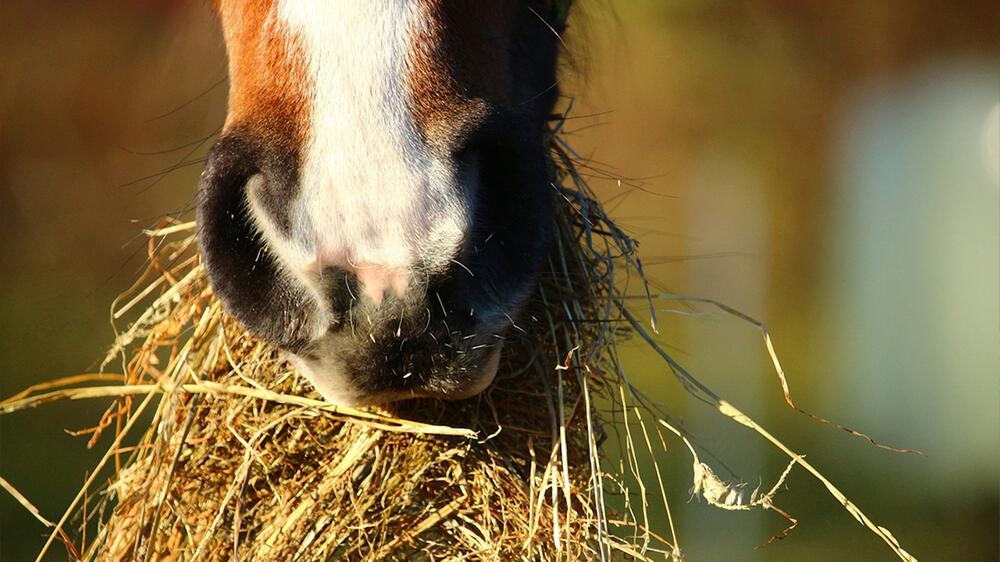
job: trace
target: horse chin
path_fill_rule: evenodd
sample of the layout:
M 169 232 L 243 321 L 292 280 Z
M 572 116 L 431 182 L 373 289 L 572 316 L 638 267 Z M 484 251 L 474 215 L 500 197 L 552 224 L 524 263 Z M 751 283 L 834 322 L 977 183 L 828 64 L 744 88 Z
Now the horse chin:
M 433 398 L 450 401 L 469 399 L 485 391 L 496 377 L 501 357 L 501 346 L 497 346 L 488 353 L 472 373 L 463 372 L 461 379 L 442 373 L 431 373 L 426 376 L 428 383 L 410 388 L 391 388 L 375 391 L 364 391 L 350 379 L 336 357 L 306 356 L 289 352 L 285 356 L 295 369 L 306 378 L 326 401 L 340 407 L 355 407 L 376 406 L 416 398 Z

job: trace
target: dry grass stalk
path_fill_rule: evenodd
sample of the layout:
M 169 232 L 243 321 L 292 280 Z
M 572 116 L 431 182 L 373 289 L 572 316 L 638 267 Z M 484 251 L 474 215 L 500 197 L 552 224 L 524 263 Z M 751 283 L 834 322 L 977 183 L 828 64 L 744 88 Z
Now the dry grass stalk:
M 552 138 L 553 188 L 561 201 L 555 248 L 534 300 L 513 331 L 496 383 L 482 396 L 462 402 L 413 401 L 374 411 L 342 408 L 325 403 L 283 360 L 279 353 L 255 339 L 226 316 L 212 295 L 195 252 L 194 223 L 170 223 L 149 232 L 149 268 L 112 308 L 112 322 L 132 316 L 104 363 L 120 362 L 121 375 L 84 375 L 33 387 L 0 403 L 1 414 L 61 399 L 115 397 L 104 416 L 90 432 L 92 445 L 107 431 L 114 431 L 112 443 L 39 555 L 40 560 L 58 536 L 73 557 L 88 561 L 209 560 L 648 560 L 681 557 L 667 495 L 653 455 L 657 490 L 667 509 L 669 538 L 658 535 L 647 511 L 650 479 L 635 452 L 666 447 L 662 427 L 686 442 L 694 461 L 694 492 L 724 509 L 770 509 L 796 523 L 773 504 L 774 495 L 795 463 L 817 476 L 856 518 L 885 540 L 901 559 L 911 560 L 887 530 L 874 524 L 807 462 L 689 374 L 660 347 L 625 304 L 629 277 L 640 282 L 653 310 L 633 242 L 605 214 L 573 167 L 574 155 L 554 133 Z M 662 410 L 633 388 L 620 367 L 615 345 L 625 326 L 641 336 L 662 355 L 685 388 L 735 421 L 753 429 L 790 456 L 792 462 L 770 490 L 743 498 L 740 484 L 721 482 Z M 600 451 L 604 425 L 617 418 L 625 422 L 622 474 L 609 471 Z M 625 511 L 612 514 L 605 502 L 613 494 L 623 494 Z M 65 533 L 71 526 L 81 530 L 77 545 Z M 611 406 L 616 415 L 599 414 L 596 403 Z M 765 333 L 779 376 L 785 379 Z

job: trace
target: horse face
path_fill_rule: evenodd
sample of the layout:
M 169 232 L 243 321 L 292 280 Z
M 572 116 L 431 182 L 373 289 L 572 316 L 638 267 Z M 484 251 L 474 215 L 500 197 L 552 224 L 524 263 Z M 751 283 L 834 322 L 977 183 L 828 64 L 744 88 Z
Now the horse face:
M 535 282 L 547 251 L 552 211 L 543 144 L 544 123 L 556 97 L 555 67 L 559 40 L 551 3 L 537 0 L 268 0 L 220 0 L 217 4 L 227 46 L 230 77 L 229 115 L 220 139 L 211 152 L 199 188 L 199 239 L 208 278 L 226 309 L 250 331 L 289 352 L 292 361 L 325 397 L 340 404 L 370 404 L 417 396 L 460 398 L 476 394 L 493 380 L 504 336 Z

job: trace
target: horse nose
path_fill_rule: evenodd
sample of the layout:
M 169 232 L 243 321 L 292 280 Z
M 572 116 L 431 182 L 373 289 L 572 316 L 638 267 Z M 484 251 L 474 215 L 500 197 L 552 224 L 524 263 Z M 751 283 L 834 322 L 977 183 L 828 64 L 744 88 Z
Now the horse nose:
M 545 243 L 546 198 L 531 200 L 530 229 L 515 226 L 524 219 L 523 197 L 483 197 L 460 204 L 434 200 L 411 209 L 407 200 L 368 194 L 356 201 L 352 192 L 341 193 L 344 199 L 316 201 L 317 185 L 305 190 L 297 160 L 265 146 L 255 136 L 236 130 L 222 137 L 210 153 L 199 188 L 198 217 L 202 261 L 213 290 L 229 313 L 247 329 L 285 352 L 326 399 L 343 404 L 375 404 L 413 397 L 462 398 L 478 394 L 494 379 L 510 317 L 523 302 Z

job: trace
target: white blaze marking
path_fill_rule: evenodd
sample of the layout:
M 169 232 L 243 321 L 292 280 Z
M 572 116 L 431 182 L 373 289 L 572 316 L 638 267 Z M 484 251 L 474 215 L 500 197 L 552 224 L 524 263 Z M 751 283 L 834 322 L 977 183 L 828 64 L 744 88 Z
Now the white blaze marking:
M 315 273 L 332 265 L 355 273 L 367 297 L 377 304 L 385 290 L 405 292 L 413 270 L 432 271 L 447 267 L 466 231 L 469 211 L 458 195 L 452 164 L 435 159 L 425 147 L 410 110 L 407 58 L 415 37 L 424 27 L 419 2 L 399 0 L 279 0 L 274 32 L 294 33 L 305 58 L 313 98 L 306 101 L 310 107 L 305 146 L 301 147 L 299 196 L 290 202 L 291 237 L 283 235 L 260 208 L 254 208 L 258 225 L 269 247 L 288 271 L 312 290 L 323 312 L 327 307 Z M 325 336 L 329 318 L 315 318 L 314 360 L 292 356 L 294 363 L 326 398 L 347 405 L 360 399 L 359 393 L 342 369 Z
M 289 202 L 292 227 L 291 240 L 279 234 L 263 213 L 255 213 L 268 243 L 289 270 L 307 284 L 315 285 L 313 272 L 332 265 L 357 273 L 368 297 L 378 303 L 384 290 L 405 291 L 412 269 L 438 269 L 446 266 L 460 243 L 468 221 L 468 211 L 458 196 L 450 163 L 437 161 L 425 147 L 410 111 L 407 60 L 415 32 L 424 27 L 419 2 L 391 0 L 341 1 L 335 0 L 280 0 L 277 18 L 297 37 L 303 49 L 313 93 L 306 144 L 302 149 L 299 197 Z

